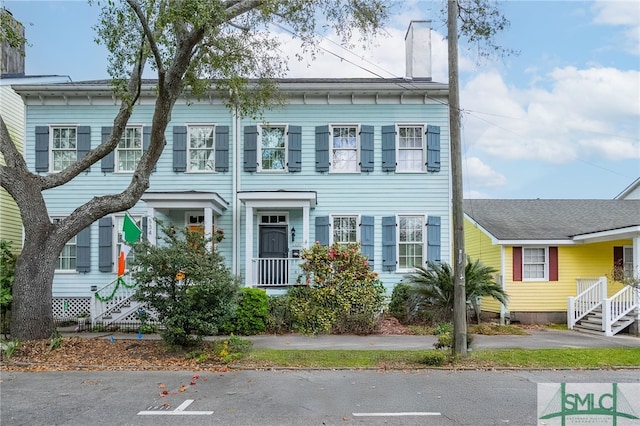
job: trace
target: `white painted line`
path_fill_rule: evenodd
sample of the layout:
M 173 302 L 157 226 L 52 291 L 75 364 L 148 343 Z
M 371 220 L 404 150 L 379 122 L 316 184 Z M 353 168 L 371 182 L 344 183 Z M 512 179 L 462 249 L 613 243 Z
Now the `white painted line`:
M 187 400 L 179 406 L 172 411 L 160 411 L 162 410 L 157 411 L 153 410 L 147 411 L 141 411 L 136 414 L 139 415 L 212 415 L 214 411 L 184 411 L 190 404 L 195 401 L 190 399 L 191 400 Z
M 411 416 L 439 416 L 442 414 L 438 412 L 395 412 L 397 413 L 391 412 L 386 413 L 351 413 L 355 417 L 388 417 Z

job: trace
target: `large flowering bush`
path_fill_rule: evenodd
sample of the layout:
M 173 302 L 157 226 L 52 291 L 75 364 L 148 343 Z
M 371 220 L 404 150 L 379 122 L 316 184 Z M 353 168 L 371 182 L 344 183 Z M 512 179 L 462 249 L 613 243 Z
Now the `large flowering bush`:
M 337 243 L 329 247 L 316 243 L 311 247 L 302 251 L 303 264 L 301 266 L 304 281 L 307 285 L 306 289 L 298 289 L 289 294 L 289 305 L 292 316 L 293 328 L 297 331 L 309 333 L 348 333 L 367 334 L 376 331 L 384 305 L 385 289 L 376 272 L 371 271 L 367 258 L 361 254 L 359 244 L 342 245 Z

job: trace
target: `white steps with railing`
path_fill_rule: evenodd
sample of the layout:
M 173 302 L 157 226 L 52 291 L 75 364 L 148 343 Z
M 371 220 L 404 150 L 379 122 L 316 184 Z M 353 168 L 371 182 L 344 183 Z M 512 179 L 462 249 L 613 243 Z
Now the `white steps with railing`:
M 116 324 L 125 320 L 130 323 L 136 321 L 135 315 L 139 309 L 144 307 L 143 304 L 132 299 L 135 293 L 135 285 L 132 281 L 130 274 L 126 274 L 94 292 L 92 299 L 92 303 L 91 312 L 93 325 L 99 324 L 106 325 Z
M 632 324 L 637 320 L 639 305 L 638 289 L 627 286 L 610 298 L 607 298 L 607 277 L 601 277 L 597 279 L 588 280 L 588 285 L 584 285 L 584 280 L 578 280 L 578 289 L 582 291 L 575 297 L 570 297 L 568 302 L 567 323 L 569 329 L 575 329 L 589 333 L 612 336 L 620 332 Z

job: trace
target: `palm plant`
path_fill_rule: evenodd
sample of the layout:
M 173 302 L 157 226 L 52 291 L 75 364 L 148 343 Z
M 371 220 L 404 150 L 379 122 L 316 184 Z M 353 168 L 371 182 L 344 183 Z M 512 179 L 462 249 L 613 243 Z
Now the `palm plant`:
M 422 298 L 422 305 L 425 309 L 427 306 L 443 309 L 449 320 L 452 315 L 454 300 L 454 270 L 449 264 L 428 262 L 426 268 L 418 267 L 414 273 L 405 276 L 413 287 L 413 291 Z M 478 302 L 478 297 L 491 297 L 506 305 L 508 300 L 508 295 L 495 281 L 493 276 L 498 270 L 483 264 L 478 260 L 472 261 L 468 257 L 465 269 L 465 287 L 466 299 L 473 306 L 478 322 L 480 313 Z

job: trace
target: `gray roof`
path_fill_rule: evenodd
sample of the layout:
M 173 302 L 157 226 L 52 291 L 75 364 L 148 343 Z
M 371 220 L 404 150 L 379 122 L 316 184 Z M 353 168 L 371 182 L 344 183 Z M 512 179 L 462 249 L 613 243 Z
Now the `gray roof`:
M 570 240 L 574 236 L 626 228 L 640 226 L 640 200 L 544 200 L 470 199 L 464 201 L 464 213 L 476 222 L 496 238 L 500 240 Z

